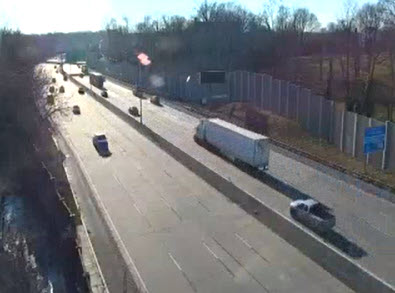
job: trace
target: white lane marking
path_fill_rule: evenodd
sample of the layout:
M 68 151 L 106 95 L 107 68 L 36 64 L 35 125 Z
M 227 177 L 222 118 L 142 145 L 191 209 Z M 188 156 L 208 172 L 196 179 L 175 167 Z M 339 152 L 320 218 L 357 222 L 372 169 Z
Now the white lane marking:
M 171 206 L 170 205 L 163 196 L 160 196 L 161 200 L 164 202 L 167 207 L 171 209 Z
M 149 227 L 152 227 L 152 225 L 150 221 L 148 219 L 143 213 L 137 205 L 133 197 L 126 188 L 125 186 L 116 175 L 117 174 L 113 174 L 114 179 L 118 182 L 118 183 L 124 190 L 128 196 L 132 201 L 133 202 L 133 206 L 137 211 L 143 218 L 145 220 Z
M 75 156 L 79 162 L 80 167 L 93 191 L 97 200 L 105 215 L 105 217 L 109 223 L 111 227 L 111 229 L 114 233 L 118 243 L 120 244 L 122 249 L 127 257 L 142 287 L 143 292 L 149 292 L 145 283 L 139 271 L 138 270 L 136 265 L 130 255 L 122 239 L 113 222 L 108 211 L 105 206 L 100 197 L 97 189 L 92 180 L 90 176 L 86 170 L 81 157 L 79 155 L 75 150 L 73 143 L 68 139 L 69 144 Z
M 171 174 L 166 171 L 165 169 L 164 172 L 168 177 L 172 178 Z
M 203 241 L 202 242 L 202 243 L 213 257 L 219 262 L 232 277 L 235 278 L 235 275 L 230 268 L 226 265 L 224 261 L 217 256 L 207 244 Z
M 354 260 L 347 256 L 342 256 L 350 262 L 357 266 L 357 267 L 376 279 L 380 280 L 383 283 L 387 286 L 391 288 L 393 287 L 383 280 L 376 275 L 366 269 L 359 264 L 353 261 Z M 318 241 L 323 245 L 325 245 L 329 249 L 337 253 L 332 247 L 324 242 L 317 236 L 308 231 L 307 229 L 302 226 L 295 223 L 294 224 L 298 227 L 305 232 Z M 276 214 L 287 221 L 289 221 L 289 219 L 285 216 L 281 214 L 277 211 L 273 210 Z M 253 195 L 249 195 L 253 198 L 258 202 L 262 204 L 263 204 L 263 201 L 259 199 L 255 196 Z
M 197 202 L 208 212 L 210 212 L 210 209 L 204 204 L 199 200 L 197 198 Z
M 239 235 L 240 234 L 235 233 L 235 236 L 241 241 L 250 249 L 252 249 L 252 246 L 243 238 Z
M 131 193 L 129 192 L 128 188 L 124 185 L 116 174 L 117 173 L 112 173 L 114 174 L 112 174 L 115 180 L 120 186 L 131 200 L 133 203 L 133 204 L 135 203 L 135 199 Z M 114 170 L 112 171 L 114 172 Z
M 123 185 L 120 181 L 118 177 L 117 178 L 116 174 L 113 174 L 113 176 L 116 181 L 119 185 L 121 185 L 122 188 L 123 186 Z
M 218 260 L 219 258 L 211 249 L 205 242 L 202 242 L 203 244 L 206 248 L 214 257 L 215 258 Z
M 168 254 L 169 256 L 172 260 L 178 269 L 178 270 L 182 272 L 182 268 L 181 267 L 170 252 Z
M 168 252 L 169 257 L 170 257 L 178 269 L 184 277 L 194 292 L 197 292 L 196 288 L 192 281 L 191 281 L 187 275 L 182 269 L 181 267 L 170 252 Z
M 136 203 L 133 204 L 134 207 L 140 215 L 144 216 L 140 209 L 138 207 Z
M 256 278 L 255 275 L 250 272 L 237 258 L 221 244 L 213 237 L 212 236 L 212 240 L 220 247 L 221 247 L 224 252 L 236 262 L 239 266 L 245 270 L 250 277 L 254 280 L 267 292 L 269 292 L 269 290 L 265 287 L 261 281 Z
M 263 260 L 266 262 L 269 262 L 269 260 L 265 258 L 265 257 L 261 255 L 259 251 L 258 251 L 248 243 L 248 241 L 242 237 L 237 233 L 234 233 L 237 238 L 242 242 L 252 251 L 256 254 Z
M 166 200 L 163 196 L 160 196 L 160 197 L 167 207 L 176 215 L 180 222 L 181 220 L 182 222 L 182 218 L 175 208 L 172 207 Z

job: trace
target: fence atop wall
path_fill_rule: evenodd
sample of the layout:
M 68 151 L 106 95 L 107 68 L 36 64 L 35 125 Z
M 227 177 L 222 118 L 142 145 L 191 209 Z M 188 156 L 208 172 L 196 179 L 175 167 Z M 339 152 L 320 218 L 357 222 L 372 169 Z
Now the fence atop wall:
M 153 76 L 144 68 L 139 74 L 138 67 L 125 62 L 116 64 L 108 62 L 98 62 L 90 66 L 103 73 L 130 83 L 155 90 L 161 94 L 169 96 L 170 98 L 192 102 L 202 102 L 202 98 L 214 99 L 215 101 L 240 102 L 248 103 L 256 107 L 298 122 L 301 127 L 313 135 L 337 146 L 339 150 L 361 160 L 366 160 L 367 164 L 379 169 L 395 170 L 395 124 L 391 122 L 383 122 L 351 112 L 336 109 L 334 101 L 326 99 L 319 95 L 314 94 L 311 90 L 299 86 L 288 81 L 276 79 L 269 75 L 240 71 L 228 72 L 226 85 L 213 87 L 199 84 L 197 75 L 167 76 L 155 76 L 163 81 L 155 84 L 152 80 Z M 366 127 L 386 125 L 386 146 L 384 151 L 365 156 L 363 149 L 364 132 Z M 226 96 L 220 95 L 226 90 Z
M 383 122 L 355 113 L 336 109 L 334 101 L 326 99 L 322 96 L 313 94 L 311 90 L 299 86 L 290 82 L 282 80 L 274 79 L 270 75 L 253 73 L 242 71 L 228 73 L 228 78 L 230 93 L 230 101 L 247 102 L 259 108 L 287 118 L 296 121 L 306 130 L 312 135 L 335 145 L 343 152 L 360 160 L 366 160 L 367 164 L 382 169 L 395 170 L 395 124 L 389 121 Z M 365 155 L 363 151 L 363 144 L 365 127 L 380 126 L 386 125 L 386 145 L 384 151 L 369 155 Z

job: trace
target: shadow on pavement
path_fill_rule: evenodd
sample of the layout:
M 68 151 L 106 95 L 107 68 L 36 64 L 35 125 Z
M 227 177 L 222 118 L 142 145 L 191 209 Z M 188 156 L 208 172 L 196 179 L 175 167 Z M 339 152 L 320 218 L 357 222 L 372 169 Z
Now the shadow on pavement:
M 245 172 L 293 200 L 304 199 L 310 199 L 311 197 L 286 183 L 272 176 L 268 173 L 259 171 L 241 162 L 236 162 L 235 165 L 240 169 Z M 326 242 L 332 245 L 340 250 L 344 253 L 353 258 L 361 258 L 368 255 L 366 251 L 355 243 L 349 240 L 344 236 L 337 232 L 333 230 L 328 231 L 324 232 L 315 230 L 310 227 L 305 226 L 322 238 Z M 331 210 L 328 206 L 322 205 L 325 207 L 330 210 Z
M 349 256 L 356 259 L 364 257 L 368 255 L 366 251 L 362 248 L 357 245 L 356 243 L 352 242 L 346 238 L 344 236 L 333 230 L 332 230 L 325 232 L 320 232 L 312 230 L 316 233 L 316 234 L 323 238 L 325 242 L 327 242 L 334 246 Z

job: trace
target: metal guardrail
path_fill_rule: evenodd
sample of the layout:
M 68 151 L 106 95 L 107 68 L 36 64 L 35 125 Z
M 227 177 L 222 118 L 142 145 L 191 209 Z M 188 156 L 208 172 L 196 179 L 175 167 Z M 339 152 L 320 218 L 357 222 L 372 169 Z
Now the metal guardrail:
M 78 85 L 85 88 L 87 92 L 97 101 L 124 121 L 133 127 L 140 133 L 152 141 L 174 158 L 241 207 L 260 221 L 293 246 L 351 288 L 359 292 L 372 293 L 370 292 L 395 293 L 395 288 L 390 284 L 378 277 L 335 249 L 329 246 L 315 235 L 298 225 L 268 206 L 259 199 L 240 188 L 230 181 L 206 166 L 146 126 L 140 123 L 107 100 L 102 98 L 84 85 L 73 78 L 70 79 Z

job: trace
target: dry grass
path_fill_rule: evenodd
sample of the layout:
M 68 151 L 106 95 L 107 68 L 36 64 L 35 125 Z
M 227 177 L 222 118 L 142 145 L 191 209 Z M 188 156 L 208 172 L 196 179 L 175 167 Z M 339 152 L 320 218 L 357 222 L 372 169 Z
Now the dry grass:
M 365 173 L 363 162 L 357 160 L 357 159 L 339 151 L 335 145 L 330 144 L 323 140 L 313 137 L 299 126 L 298 123 L 262 110 L 260 114 L 267 117 L 268 125 L 267 130 L 261 132 L 272 139 L 307 154 L 331 165 L 336 165 L 342 167 L 349 173 L 359 173 L 381 182 L 395 190 L 395 173 L 376 169 L 368 165 Z M 220 114 L 219 116 L 239 125 L 244 127 L 245 116 L 246 110 L 248 106 L 240 103 L 235 103 L 213 108 L 210 110 Z M 233 114 L 230 118 L 229 113 L 232 108 L 234 108 Z
M 292 59 L 286 64 L 276 67 L 275 72 L 269 72 L 269 74 L 273 74 L 275 78 L 289 80 L 312 90 L 315 94 L 322 95 L 326 95 L 328 74 L 329 70 L 329 58 L 324 58 L 323 63 L 323 72 L 322 79 L 320 79 L 320 58 L 316 57 L 306 56 Z M 395 104 L 395 97 L 391 97 L 391 87 L 394 86 L 391 79 L 390 64 L 388 60 L 388 56 L 380 56 L 380 62 L 376 65 L 374 78 L 376 82 L 372 94 L 376 105 L 374 110 L 373 117 L 380 120 L 386 120 L 388 116 L 385 104 L 390 103 Z M 339 56 L 333 57 L 333 70 L 332 93 L 331 97 L 337 101 L 344 101 L 346 96 L 346 89 Z M 367 74 L 367 56 L 361 56 L 361 70 L 360 75 L 357 79 L 354 72 L 354 61 L 352 57 L 350 61 L 351 66 L 350 70 L 350 79 L 353 84 L 351 91 L 352 99 L 359 100 L 364 92 L 362 86 Z M 343 64 L 347 63 L 344 57 L 343 58 Z M 393 116 L 395 118 L 395 110 Z

